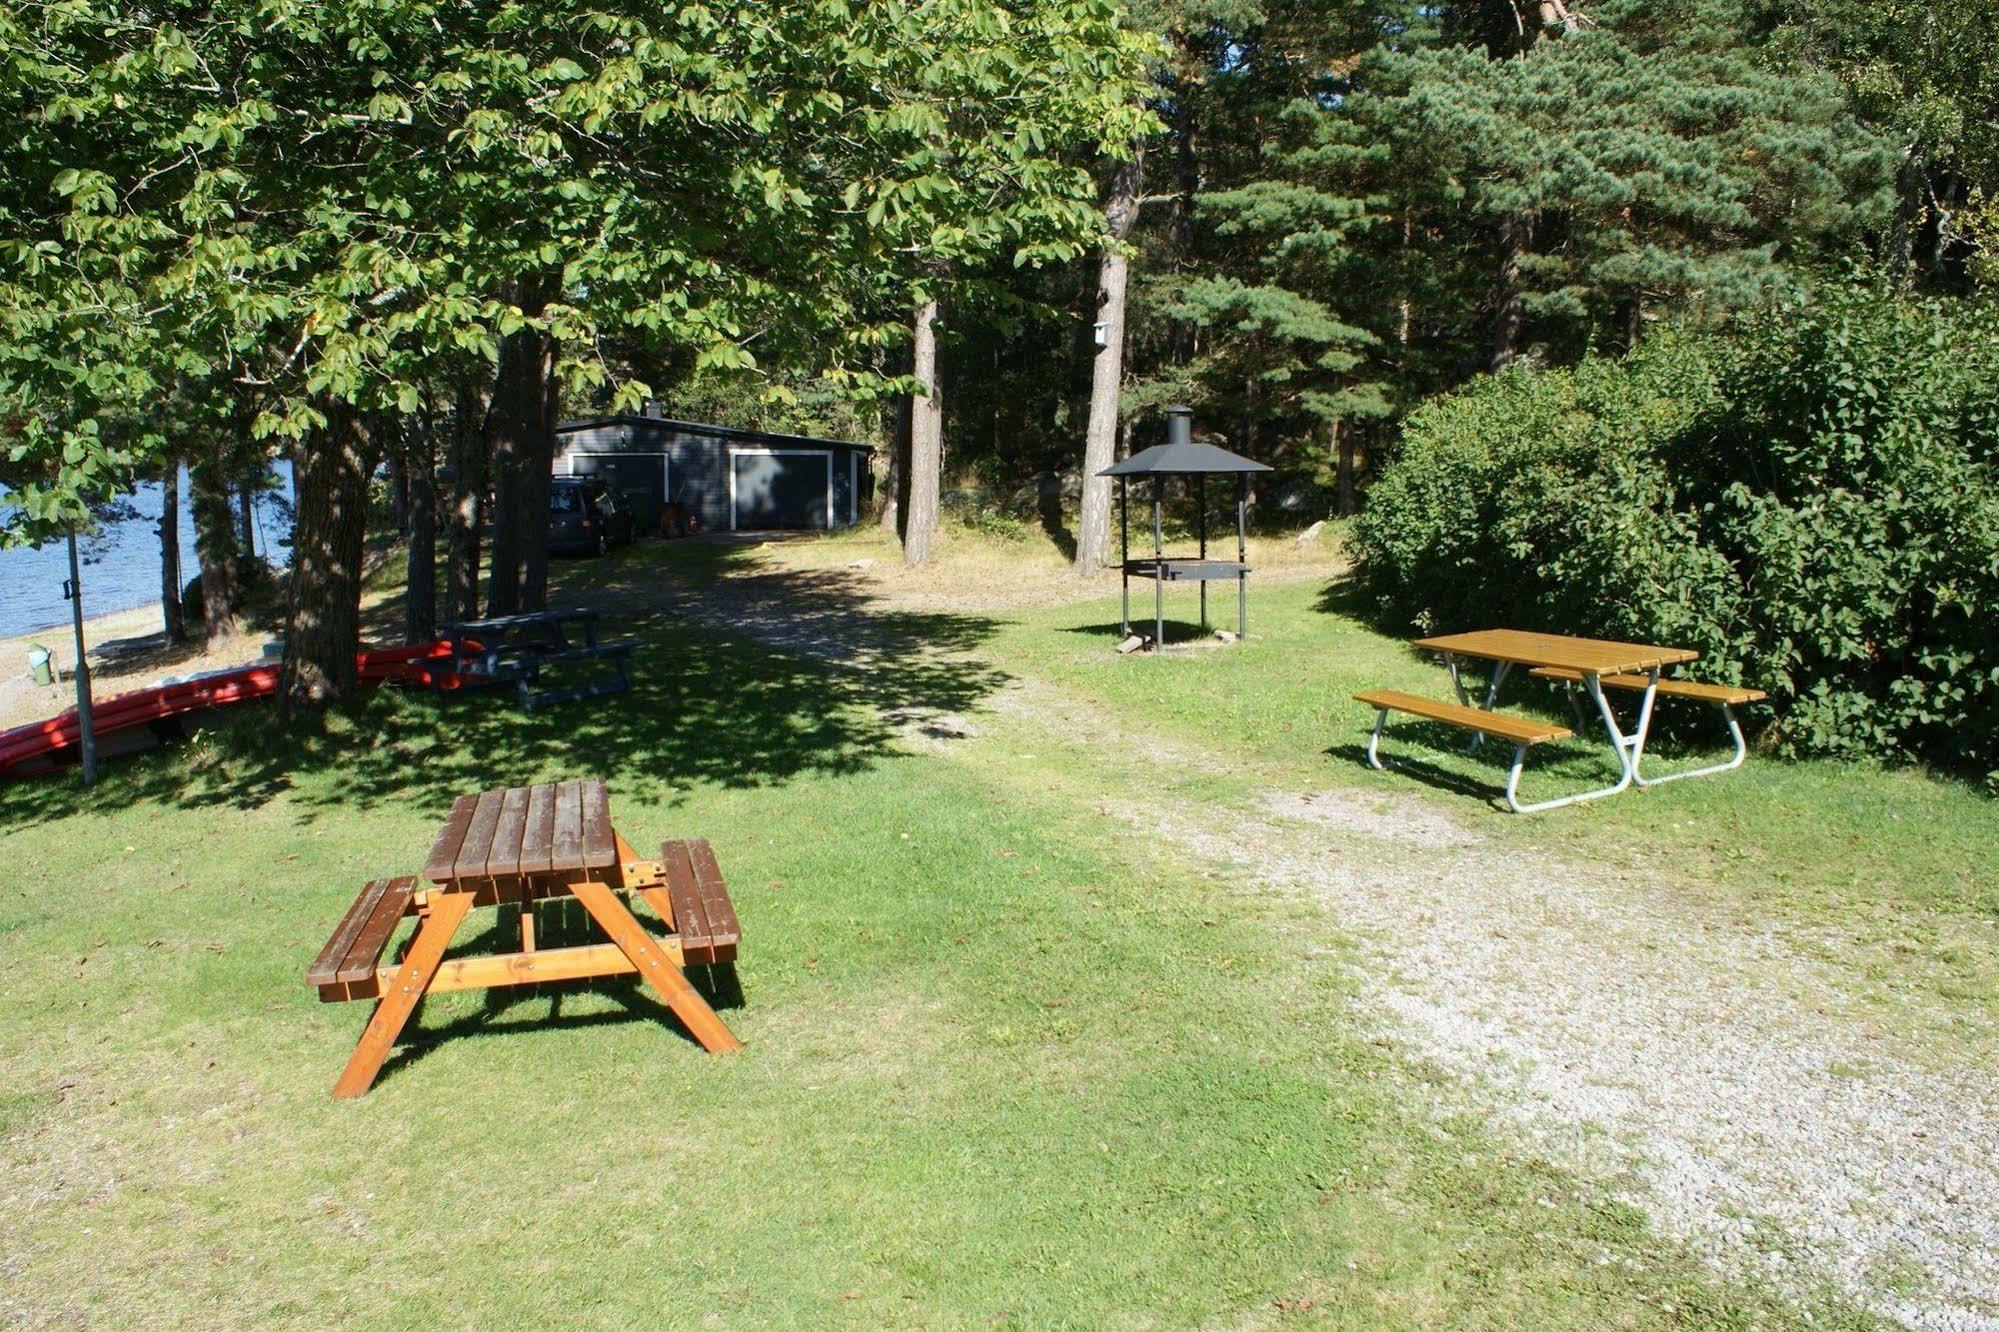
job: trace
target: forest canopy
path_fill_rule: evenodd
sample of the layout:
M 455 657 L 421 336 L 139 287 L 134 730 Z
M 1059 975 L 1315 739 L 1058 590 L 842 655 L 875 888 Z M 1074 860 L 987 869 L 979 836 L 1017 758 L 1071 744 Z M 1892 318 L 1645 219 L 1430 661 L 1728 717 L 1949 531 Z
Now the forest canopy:
M 1279 469 L 1266 496 L 1305 517 L 1354 512 L 1423 405 L 1512 366 L 1547 370 L 1628 355 L 1664 332 L 1729 339 L 1754 312 L 1796 305 L 1854 266 L 1891 290 L 1974 307 L 1985 302 L 1996 150 L 1987 66 L 1999 10 L 1752 0 L 1332 0 L 827 0 L 663 6 L 611 0 L 486 5 L 454 0 L 223 0 L 219 3 L 0 3 L 0 430 L 1 542 L 36 541 L 89 522 L 91 507 L 140 479 L 191 466 L 197 512 L 226 519 L 229 488 L 277 452 L 298 467 L 298 528 L 287 625 L 287 705 L 313 709 L 348 692 L 367 486 L 381 467 L 412 480 L 412 635 L 446 615 L 536 606 L 545 594 L 548 465 L 560 419 L 650 401 L 724 424 L 857 434 L 881 445 L 880 509 L 913 562 L 925 558 L 952 477 L 1008 494 L 1052 476 L 1077 492 L 1077 567 L 1094 570 L 1108 549 L 1107 490 L 1093 475 L 1174 400 L 1193 405 L 1205 430 Z M 233 552 L 226 520 L 201 524 L 204 590 L 226 607 Z

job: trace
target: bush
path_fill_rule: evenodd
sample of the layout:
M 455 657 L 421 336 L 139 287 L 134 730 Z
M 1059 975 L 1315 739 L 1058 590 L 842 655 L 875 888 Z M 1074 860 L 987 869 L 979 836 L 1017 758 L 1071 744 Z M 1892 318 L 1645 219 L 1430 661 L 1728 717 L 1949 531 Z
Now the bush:
M 1631 356 L 1554 372 L 1508 371 L 1411 414 L 1401 449 L 1372 488 L 1354 536 L 1358 578 L 1389 618 L 1431 632 L 1498 624 L 1669 643 L 1700 649 L 1702 676 L 1769 689 L 1778 721 L 1770 739 L 1787 752 L 1900 757 L 1992 773 L 1999 765 L 1999 327 L 1987 310 L 1904 300 L 1871 285 L 1848 285 L 1760 317 L 1731 342 L 1660 336 Z

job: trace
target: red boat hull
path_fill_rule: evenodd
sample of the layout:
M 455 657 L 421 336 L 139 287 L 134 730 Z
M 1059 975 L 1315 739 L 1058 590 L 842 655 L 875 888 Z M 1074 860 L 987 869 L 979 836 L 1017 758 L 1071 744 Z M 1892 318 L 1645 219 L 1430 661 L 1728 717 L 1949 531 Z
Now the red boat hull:
M 165 719 L 267 698 L 276 692 L 281 671 L 279 662 L 259 663 L 182 682 L 135 691 L 97 701 L 93 709 L 93 730 L 100 741 Z M 466 645 L 442 640 L 398 648 L 357 653 L 356 663 L 360 681 L 370 687 L 388 683 L 455 689 L 464 682 L 447 664 Z M 76 710 L 71 709 L 55 717 L 0 733 L 0 778 L 32 775 L 52 770 L 75 755 L 81 736 Z M 113 742 L 111 749 L 138 748 Z

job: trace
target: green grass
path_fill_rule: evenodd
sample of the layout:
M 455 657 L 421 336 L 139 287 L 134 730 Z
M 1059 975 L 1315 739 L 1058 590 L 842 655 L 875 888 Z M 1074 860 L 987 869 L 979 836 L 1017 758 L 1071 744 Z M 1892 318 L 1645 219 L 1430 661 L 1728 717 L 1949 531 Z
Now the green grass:
M 636 690 L 607 704 L 524 717 L 500 698 L 380 695 L 321 740 L 282 736 L 254 714 L 193 745 L 120 762 L 90 791 L 66 777 L 0 788 L 10 880 L 0 899 L 0 1253 L 0 1314 L 27 1324 L 191 1326 L 912 1326 L 1780 1327 L 1798 1312 L 1707 1272 L 1588 1186 L 1491 1138 L 1481 1123 L 1427 1119 L 1413 1069 L 1367 1041 L 1349 1013 L 1346 964 L 1301 944 L 1284 913 L 1131 843 L 1067 793 L 1085 779 L 1005 725 L 965 757 L 905 747 L 880 719 L 884 707 L 974 709 L 1012 672 L 1091 694 L 1127 724 L 1209 738 L 1224 769 L 1355 782 L 1347 682 L 1425 679 L 1381 640 L 1316 609 L 1310 588 L 1258 588 L 1250 649 L 1152 661 L 1114 658 L 1092 633 L 1102 606 L 1023 617 L 918 616 L 901 629 L 983 655 L 856 674 L 714 636 L 663 614 L 619 626 L 645 641 Z M 453 794 L 579 772 L 607 776 L 615 819 L 635 842 L 698 834 L 713 839 L 744 923 L 740 1057 L 702 1056 L 636 987 L 608 984 L 437 998 L 368 1098 L 336 1104 L 325 1095 L 365 1017 L 364 1005 L 318 1005 L 302 972 L 362 879 L 413 870 Z M 1678 816 L 1650 797 L 1601 816 L 1493 826 L 1521 839 L 1664 838 Z M 1804 799 L 1828 820 L 1831 778 L 1762 764 L 1735 787 L 1750 811 Z M 1924 839 L 1960 835 L 1988 813 L 1933 783 L 1906 801 Z M 1140 776 L 1106 763 L 1103 797 L 1134 797 Z M 1670 788 L 1679 810 L 1723 809 L 1718 797 Z M 1817 1326 L 1863 1324 L 1851 1311 L 1820 1302 Z M 1873 791 L 1917 780 L 1867 773 Z
M 1398 800 L 1427 801 L 1510 847 L 1559 851 L 1619 868 L 1669 868 L 1672 881 L 1705 894 L 1723 917 L 1770 915 L 1834 933 L 1886 979 L 1911 970 L 1943 999 L 1999 1008 L 1999 970 L 1991 946 L 1999 919 L 1999 803 L 1966 784 L 1918 772 L 1825 761 L 1787 762 L 1756 754 L 1739 770 L 1523 818 L 1506 812 L 1500 799 L 1511 748 L 1467 752 L 1462 733 L 1407 718 L 1390 720 L 1381 750 L 1406 768 L 1381 774 L 1364 766 L 1364 747 L 1375 713 L 1350 697 L 1358 689 L 1387 686 L 1449 699 L 1449 679 L 1436 663 L 1360 622 L 1340 585 L 1318 580 L 1252 587 L 1250 641 L 1242 648 L 1126 658 L 1110 653 L 1117 611 L 1115 599 L 1028 613 L 1007 627 L 992 648 L 998 657 L 1093 701 L 1120 718 L 1195 740 L 1273 783 L 1356 788 Z M 1520 789 L 1527 800 L 1604 784 L 1616 776 L 1599 729 L 1577 741 L 1533 750 Z M 1719 720 L 1706 707 L 1670 704 L 1672 731 L 1652 751 L 1661 771 L 1725 757 Z M 1541 682 L 1515 677 L 1501 706 L 1570 722 L 1566 706 Z M 1168 628 L 1168 643 L 1195 635 L 1194 624 Z M 1193 599 L 1183 592 L 1171 609 L 1187 614 Z

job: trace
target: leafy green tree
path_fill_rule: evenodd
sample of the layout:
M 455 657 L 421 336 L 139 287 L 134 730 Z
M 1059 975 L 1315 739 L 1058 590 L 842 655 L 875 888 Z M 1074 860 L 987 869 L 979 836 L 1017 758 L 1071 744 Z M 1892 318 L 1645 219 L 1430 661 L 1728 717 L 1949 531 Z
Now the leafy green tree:
M 1785 22 L 1776 35 L 1779 48 L 1835 76 L 1862 120 L 1883 130 L 1901 150 L 1898 209 L 1887 250 L 1899 260 L 1943 286 L 1961 289 L 1969 275 L 1989 285 L 1993 279 L 1994 206 L 1999 202 L 1999 92 L 1991 76 L 1992 53 L 1999 48 L 1999 4 L 1978 0 L 1945 8 L 1907 0 L 1877 0 L 1863 5 L 1836 0 L 1786 0 L 1776 7 Z

